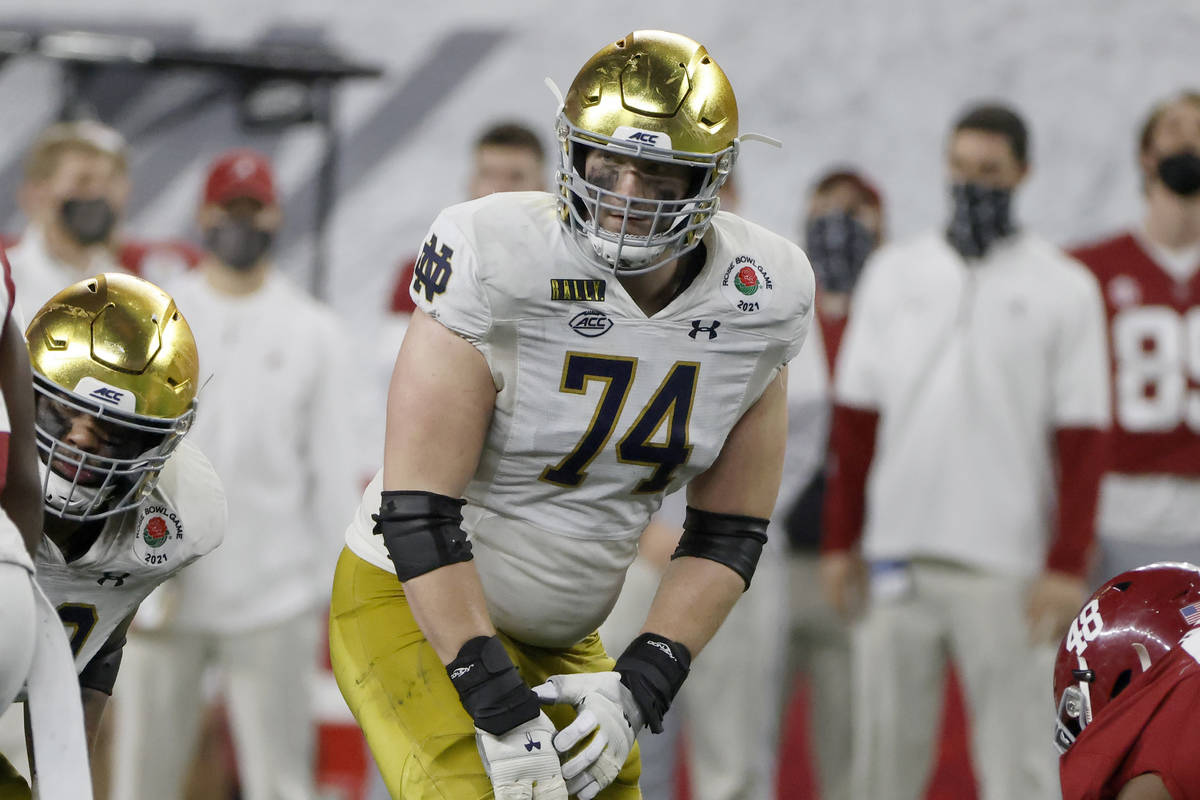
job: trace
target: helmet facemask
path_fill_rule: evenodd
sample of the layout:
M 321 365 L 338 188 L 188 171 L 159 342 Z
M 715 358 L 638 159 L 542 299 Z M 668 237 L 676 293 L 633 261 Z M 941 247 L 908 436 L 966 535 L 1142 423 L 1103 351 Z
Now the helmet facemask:
M 1092 678 L 1075 673 L 1080 679 L 1078 684 L 1069 686 L 1063 691 L 1059 701 L 1055 725 L 1054 743 L 1060 754 L 1065 754 L 1085 727 L 1090 723 L 1092 718 L 1089 687 L 1088 683 Z
M 560 142 L 560 165 L 555 176 L 560 200 L 560 220 L 585 258 L 620 275 L 644 274 L 679 258 L 699 245 L 719 207 L 718 191 L 726 179 L 737 156 L 737 142 L 714 154 L 686 152 L 581 130 L 562 113 L 557 119 Z M 671 167 L 687 167 L 686 187 L 676 196 L 636 197 L 620 193 L 605 181 L 588 181 L 585 163 L 593 150 L 619 157 L 640 159 L 651 176 L 643 182 L 654 182 L 653 172 L 668 172 Z M 620 229 L 613 231 L 602 225 L 605 214 L 620 219 Z M 670 141 L 662 133 L 654 138 Z
M 179 417 L 165 419 L 120 410 L 63 388 L 34 371 L 36 410 L 35 429 L 41 465 L 43 501 L 46 512 L 66 520 L 83 522 L 105 518 L 136 507 L 155 487 L 161 469 L 191 424 L 195 413 L 195 404 Z M 92 417 L 91 425 L 98 441 L 93 453 L 68 442 L 74 418 L 82 414 Z

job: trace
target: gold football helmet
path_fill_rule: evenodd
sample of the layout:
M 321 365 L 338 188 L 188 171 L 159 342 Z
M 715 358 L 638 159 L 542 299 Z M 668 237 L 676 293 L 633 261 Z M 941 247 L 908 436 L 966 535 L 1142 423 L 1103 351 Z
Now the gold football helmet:
M 36 395 L 36 430 L 43 471 L 43 495 L 46 512 L 65 519 L 83 521 L 103 518 L 136 507 L 156 485 L 161 468 L 190 426 L 195 415 L 199 357 L 192 331 L 168 294 L 150 282 L 131 275 L 105 273 L 74 284 L 55 295 L 39 310 L 26 331 Z
M 560 164 L 556 177 L 561 222 L 586 258 L 623 275 L 644 273 L 672 261 L 698 245 L 718 207 L 717 192 L 733 167 L 738 151 L 738 111 L 732 87 L 723 72 L 702 45 L 685 36 L 661 31 L 636 31 L 602 49 L 584 65 L 569 88 L 558 118 L 557 133 L 560 144 Z M 689 168 L 689 187 L 682 198 L 643 198 L 620 194 L 586 179 L 584 161 L 592 149 Z M 605 229 L 599 222 L 604 212 L 624 219 L 619 232 Z M 627 230 L 631 219 L 637 219 L 644 236 Z

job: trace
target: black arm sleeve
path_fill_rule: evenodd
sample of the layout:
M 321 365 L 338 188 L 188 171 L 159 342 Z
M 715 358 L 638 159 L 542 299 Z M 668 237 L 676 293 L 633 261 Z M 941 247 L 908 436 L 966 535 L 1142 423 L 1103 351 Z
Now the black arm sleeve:
M 693 508 L 688 506 L 684 523 L 684 533 L 675 552 L 671 556 L 672 560 L 684 556 L 703 558 L 721 563 L 733 570 L 742 577 L 748 589 L 767 537 L 768 520 L 750 516 L 716 513 Z
M 121 662 L 128 629 L 134 616 L 130 615 L 118 625 L 105 643 L 79 674 L 79 681 L 81 688 L 89 688 L 111 696 Z

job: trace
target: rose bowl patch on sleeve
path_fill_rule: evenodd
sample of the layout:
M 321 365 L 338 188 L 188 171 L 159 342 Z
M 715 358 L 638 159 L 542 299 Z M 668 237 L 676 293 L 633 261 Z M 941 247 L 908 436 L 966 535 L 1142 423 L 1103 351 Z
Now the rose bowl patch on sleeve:
M 150 504 L 141 508 L 136 529 L 133 546 L 135 557 L 139 562 L 151 565 L 169 565 L 176 558 L 183 536 L 183 526 L 176 512 L 167 506 Z

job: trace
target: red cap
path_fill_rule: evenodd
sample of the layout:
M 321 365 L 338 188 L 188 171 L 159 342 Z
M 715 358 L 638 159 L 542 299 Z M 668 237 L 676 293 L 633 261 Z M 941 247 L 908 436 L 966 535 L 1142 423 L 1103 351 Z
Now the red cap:
M 246 198 L 255 200 L 266 206 L 274 205 L 276 201 L 274 181 L 270 164 L 267 157 L 251 149 L 234 149 L 221 154 L 210 167 L 204 191 L 204 204 L 223 205 L 234 200 Z

